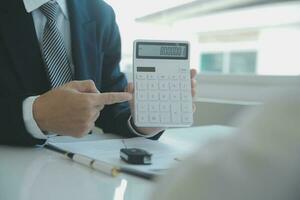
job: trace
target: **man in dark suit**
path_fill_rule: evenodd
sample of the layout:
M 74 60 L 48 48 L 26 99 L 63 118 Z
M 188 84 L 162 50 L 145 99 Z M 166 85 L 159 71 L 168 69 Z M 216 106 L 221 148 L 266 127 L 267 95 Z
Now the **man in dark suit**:
M 3 1 L 0 10 L 0 140 L 0 144 L 32 145 L 44 143 L 47 138 L 47 134 L 52 133 L 80 137 L 88 133 L 95 125 L 101 127 L 104 131 L 119 134 L 126 137 L 143 136 L 154 138 L 158 138 L 162 129 L 158 128 L 136 128 L 131 119 L 130 107 L 127 101 L 131 99 L 132 87 L 130 87 L 128 92 L 123 92 L 127 85 L 126 77 L 120 72 L 119 63 L 121 55 L 121 45 L 119 32 L 115 19 L 114 13 L 111 7 L 101 0 L 22 0 Z M 193 79 L 192 89 L 193 95 L 195 83 Z

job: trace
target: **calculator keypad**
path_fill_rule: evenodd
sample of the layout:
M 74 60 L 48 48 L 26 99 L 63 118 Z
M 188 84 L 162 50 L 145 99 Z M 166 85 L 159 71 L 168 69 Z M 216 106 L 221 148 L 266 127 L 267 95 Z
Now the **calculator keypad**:
M 135 77 L 136 91 L 136 96 L 138 100 L 136 103 L 136 109 L 137 107 L 136 116 L 137 114 L 136 120 L 138 120 L 139 124 L 143 124 L 151 126 L 151 124 L 156 125 L 162 124 L 162 126 L 166 125 L 170 126 L 191 125 L 193 121 L 192 97 L 191 95 L 190 81 L 187 74 L 160 74 L 158 75 L 154 73 L 137 73 Z

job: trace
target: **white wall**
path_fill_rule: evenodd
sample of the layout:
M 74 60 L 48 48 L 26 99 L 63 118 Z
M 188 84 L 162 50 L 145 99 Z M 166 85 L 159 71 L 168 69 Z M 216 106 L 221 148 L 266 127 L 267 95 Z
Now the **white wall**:
M 259 44 L 258 65 L 258 74 L 287 75 L 296 74 L 300 75 L 300 58 L 299 54 L 300 50 L 300 26 L 289 27 L 273 28 L 265 29 L 260 32 L 258 43 Z

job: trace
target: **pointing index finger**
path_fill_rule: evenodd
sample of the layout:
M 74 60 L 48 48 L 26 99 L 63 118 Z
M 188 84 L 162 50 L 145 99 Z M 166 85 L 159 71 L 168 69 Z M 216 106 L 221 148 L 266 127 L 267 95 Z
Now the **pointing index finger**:
M 131 100 L 133 95 L 127 92 L 110 92 L 108 93 L 103 93 L 99 94 L 99 102 L 100 102 L 105 105 L 111 105 L 117 103 L 119 103 Z

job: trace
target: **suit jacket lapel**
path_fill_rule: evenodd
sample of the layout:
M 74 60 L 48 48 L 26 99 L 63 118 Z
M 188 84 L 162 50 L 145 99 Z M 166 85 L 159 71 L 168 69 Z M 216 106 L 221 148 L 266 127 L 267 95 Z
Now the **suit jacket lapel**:
M 96 22 L 94 18 L 93 20 L 92 14 L 88 12 L 87 1 L 77 0 L 67 0 L 69 10 L 69 14 L 71 26 L 71 32 L 72 50 L 73 60 L 75 67 L 75 80 L 93 79 L 96 83 L 99 77 L 101 77 L 101 70 L 99 70 L 99 62 L 98 48 L 96 32 Z
M 33 21 L 31 14 L 26 12 L 22 1 L 16 1 L 7 1 L 3 2 L 6 11 L 0 11 L 1 27 L 1 31 L 3 38 L 3 40 L 11 56 L 13 62 L 13 66 L 25 90 L 31 93 L 40 93 L 41 91 L 45 91 L 49 89 L 50 85 L 45 68 L 43 62 L 34 26 Z

